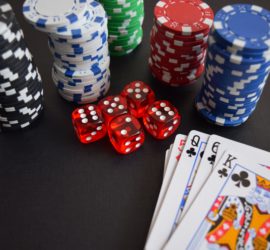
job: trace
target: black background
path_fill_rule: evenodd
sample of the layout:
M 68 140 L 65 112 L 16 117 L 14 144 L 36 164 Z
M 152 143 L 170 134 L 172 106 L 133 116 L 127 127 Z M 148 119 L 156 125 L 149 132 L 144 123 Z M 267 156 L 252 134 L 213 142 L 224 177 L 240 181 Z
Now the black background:
M 137 152 L 127 156 L 118 155 L 111 146 L 107 138 L 99 142 L 89 145 L 80 144 L 73 131 L 70 116 L 75 106 L 60 98 L 51 79 L 52 58 L 47 47 L 46 35 L 33 29 L 22 17 L 21 8 L 23 1 L 13 0 L 11 2 L 25 34 L 25 38 L 39 68 L 43 79 L 45 94 L 45 113 L 32 128 L 23 132 L 0 134 L 0 249 L 23 250 L 45 249 L 56 250 L 107 249 L 126 250 L 143 249 L 152 215 L 154 210 L 162 180 L 165 151 L 174 140 L 174 136 L 164 141 L 158 141 L 147 135 L 145 145 Z M 183 120 L 177 132 L 187 134 L 193 129 L 199 130 L 210 134 L 214 133 L 270 151 L 270 119 L 269 112 L 270 97 L 269 86 L 267 86 L 255 113 L 245 124 L 237 128 L 223 128 L 210 125 L 198 115 L 193 106 L 194 98 L 200 87 L 200 82 L 190 88 L 178 89 L 164 87 L 153 79 L 149 71 L 147 61 L 149 53 L 149 35 L 152 23 L 154 5 L 157 1 L 145 0 L 145 8 L 144 39 L 142 45 L 130 55 L 118 58 L 112 58 L 111 68 L 112 82 L 109 94 L 118 94 L 125 85 L 134 80 L 142 80 L 149 84 L 155 91 L 159 99 L 167 99 L 177 106 L 182 116 Z M 208 4 L 216 11 L 224 5 L 236 2 L 209 0 Z M 270 9 L 270 1 L 260 0 L 255 3 Z M 256 1 L 241 1 L 253 3 Z

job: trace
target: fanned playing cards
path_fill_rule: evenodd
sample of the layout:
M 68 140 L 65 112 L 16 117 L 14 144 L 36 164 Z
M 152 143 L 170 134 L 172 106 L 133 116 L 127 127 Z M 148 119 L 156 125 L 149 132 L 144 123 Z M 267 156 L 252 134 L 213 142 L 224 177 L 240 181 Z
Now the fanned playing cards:
M 145 245 L 145 250 L 156 250 L 160 249 L 171 250 L 188 249 L 192 250 L 197 249 L 270 249 L 270 153 L 262 150 L 215 135 L 208 135 L 198 131 L 191 131 L 188 136 L 182 135 L 177 135 L 173 144 L 166 152 L 164 171 L 164 179 Z

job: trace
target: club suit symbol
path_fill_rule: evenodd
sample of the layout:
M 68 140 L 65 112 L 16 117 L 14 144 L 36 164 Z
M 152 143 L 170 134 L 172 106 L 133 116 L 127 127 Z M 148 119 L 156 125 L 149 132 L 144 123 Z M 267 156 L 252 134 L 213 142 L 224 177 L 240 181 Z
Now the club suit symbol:
M 218 171 L 218 173 L 220 178 L 227 177 L 228 175 L 227 169 L 225 168 L 224 168 Z
M 192 147 L 186 151 L 189 157 L 195 156 L 196 154 L 195 149 Z
M 210 155 L 212 156 L 208 157 L 208 160 L 211 165 L 215 165 L 214 164 L 216 157 L 215 155 Z
M 243 187 L 249 187 L 251 183 L 250 182 L 248 178 L 249 176 L 247 172 L 246 171 L 242 171 L 238 174 L 233 174 L 232 176 L 232 180 L 237 183 L 234 185 L 240 188 L 242 184 Z

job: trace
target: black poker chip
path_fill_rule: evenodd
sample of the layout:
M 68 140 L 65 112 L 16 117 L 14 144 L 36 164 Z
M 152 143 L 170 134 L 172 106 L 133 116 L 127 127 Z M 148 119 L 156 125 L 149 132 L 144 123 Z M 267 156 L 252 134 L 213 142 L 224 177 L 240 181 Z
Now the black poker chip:
M 11 7 L 7 2 L 0 0 L 0 132 L 5 131 L 13 131 L 29 127 L 39 117 L 43 111 L 44 96 L 43 91 L 41 78 L 36 66 L 32 60 L 32 56 L 25 43 L 23 33 L 19 24 Z

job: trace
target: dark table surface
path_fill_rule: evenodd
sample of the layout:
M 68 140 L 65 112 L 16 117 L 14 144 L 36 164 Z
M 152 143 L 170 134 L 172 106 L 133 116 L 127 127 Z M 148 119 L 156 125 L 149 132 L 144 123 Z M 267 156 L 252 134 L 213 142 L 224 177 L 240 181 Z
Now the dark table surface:
M 45 94 L 45 113 L 30 130 L 0 135 L 0 249 L 7 250 L 48 250 L 63 249 L 67 250 L 102 249 L 131 250 L 143 249 L 152 215 L 154 210 L 162 180 L 165 151 L 174 140 L 174 136 L 164 141 L 156 141 L 148 135 L 144 146 L 136 153 L 126 156 L 117 155 L 107 139 L 90 145 L 81 145 L 75 136 L 71 123 L 70 114 L 75 106 L 60 98 L 51 79 L 52 58 L 47 47 L 46 35 L 33 29 L 22 17 L 21 8 L 23 1 L 10 0 L 25 33 L 25 38 L 39 68 L 43 79 Z M 183 89 L 166 88 L 154 80 L 149 71 L 147 61 L 149 53 L 149 35 L 152 24 L 154 0 L 145 0 L 144 40 L 141 46 L 128 56 L 113 58 L 111 63 L 112 83 L 109 94 L 118 94 L 125 85 L 134 80 L 142 80 L 149 84 L 155 91 L 159 99 L 168 99 L 179 108 L 183 121 L 177 132 L 187 134 L 193 128 L 210 134 L 214 133 L 270 151 L 270 117 L 269 113 L 270 95 L 270 85 L 266 86 L 264 93 L 255 113 L 243 126 L 236 128 L 223 128 L 210 125 L 198 115 L 193 106 L 194 98 L 200 87 L 201 81 L 191 87 Z M 235 3 L 235 1 L 224 1 L 208 0 L 215 11 L 225 5 Z M 270 1 L 260 0 L 255 3 L 270 9 Z M 253 4 L 256 1 L 241 1 Z

